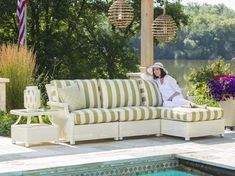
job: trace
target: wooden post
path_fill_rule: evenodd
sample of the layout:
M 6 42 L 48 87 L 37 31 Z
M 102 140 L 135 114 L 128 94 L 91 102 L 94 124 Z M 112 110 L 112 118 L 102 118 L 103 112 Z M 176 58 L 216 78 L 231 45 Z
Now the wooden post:
M 147 67 L 151 65 L 153 65 L 153 36 L 152 31 L 153 13 L 153 0 L 141 0 L 141 63 L 140 70 L 141 72 L 145 72 Z
M 152 32 L 153 14 L 153 0 L 141 0 L 141 59 L 140 72 L 144 73 L 145 72 L 147 67 L 153 65 L 153 36 Z M 141 73 L 127 73 L 127 77 L 132 78 L 139 78 Z

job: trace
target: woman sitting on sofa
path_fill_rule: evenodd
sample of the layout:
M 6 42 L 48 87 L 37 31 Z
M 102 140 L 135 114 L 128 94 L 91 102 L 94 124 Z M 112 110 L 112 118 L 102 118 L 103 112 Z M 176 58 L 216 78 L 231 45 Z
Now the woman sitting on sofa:
M 162 96 L 163 102 L 163 106 L 166 107 L 177 107 L 182 106 L 180 107 L 197 108 L 207 108 L 207 105 L 198 105 L 189 101 L 184 98 L 180 88 L 177 83 L 175 79 L 169 75 L 167 70 L 164 67 L 162 63 L 158 62 L 151 66 L 147 69 L 147 73 L 142 74 L 141 77 L 142 79 L 149 80 L 154 80 L 157 84 L 159 89 Z M 151 76 L 152 74 L 152 77 L 148 75 L 148 72 Z

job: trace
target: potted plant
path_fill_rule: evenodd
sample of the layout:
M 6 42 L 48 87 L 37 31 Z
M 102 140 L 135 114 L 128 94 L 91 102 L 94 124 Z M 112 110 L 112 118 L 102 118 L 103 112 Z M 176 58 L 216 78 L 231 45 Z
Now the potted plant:
M 219 75 L 210 80 L 208 84 L 207 84 L 209 88 L 209 94 L 214 100 L 219 102 L 220 106 L 224 109 L 225 127 L 226 126 L 232 127 L 235 126 L 235 75 L 231 75 L 227 74 L 228 75 Z

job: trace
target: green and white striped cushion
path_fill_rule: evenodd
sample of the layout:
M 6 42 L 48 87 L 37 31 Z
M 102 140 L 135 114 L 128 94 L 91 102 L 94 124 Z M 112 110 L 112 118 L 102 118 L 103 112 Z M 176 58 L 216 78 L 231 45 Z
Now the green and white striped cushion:
M 83 109 L 74 111 L 71 113 L 75 115 L 75 123 L 76 125 L 85 124 L 94 124 L 98 123 L 113 122 L 118 121 L 118 111 L 110 109 L 96 108 L 91 108 L 87 109 Z
M 159 90 L 157 84 L 153 81 L 140 80 L 140 87 L 141 91 L 142 103 L 144 106 L 161 106 L 162 104 L 162 98 Z
M 107 79 L 108 80 L 103 79 L 99 79 L 98 82 L 101 94 L 101 103 L 103 108 L 113 108 L 118 107 L 135 106 L 139 106 L 141 103 L 140 91 L 138 81 L 139 80 L 125 79 L 120 80 L 118 79 L 111 80 Z
M 93 79 L 89 80 L 74 80 L 77 82 L 78 86 L 79 87 L 81 92 L 84 92 L 84 96 L 86 107 L 87 108 L 100 108 L 101 106 L 100 95 L 98 89 L 98 84 L 96 79 Z
M 139 107 L 124 107 L 116 108 L 119 112 L 119 121 L 135 121 L 142 120 L 159 119 L 160 117 L 160 110 L 155 107 L 137 106 Z
M 164 119 L 169 119 L 173 120 L 191 122 L 202 121 L 206 121 L 219 119 L 223 118 L 224 114 L 223 109 L 219 108 L 209 107 L 207 109 L 195 108 L 184 108 L 180 107 L 174 108 L 161 107 L 157 107 L 161 112 L 161 118 Z
M 72 85 L 77 84 L 83 97 L 83 102 L 85 99 L 85 108 L 99 108 L 101 104 L 100 101 L 100 96 L 98 91 L 98 87 L 97 80 L 93 79 L 89 80 L 55 80 L 51 81 L 51 85 L 55 87 L 54 97 L 53 95 L 53 97 L 56 102 L 61 102 L 58 96 L 58 88 L 62 88 L 67 87 Z

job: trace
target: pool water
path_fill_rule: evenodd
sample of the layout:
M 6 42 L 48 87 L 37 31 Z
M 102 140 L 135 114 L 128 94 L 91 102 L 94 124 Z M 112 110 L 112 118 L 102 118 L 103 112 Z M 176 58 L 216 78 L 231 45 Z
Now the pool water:
M 165 170 L 167 171 L 162 171 L 148 174 L 138 175 L 141 176 L 197 176 L 195 175 L 187 172 L 175 170 Z
M 33 170 L 29 170 L 17 172 L 0 173 L 1 176 L 7 176 L 11 175 L 18 176 L 31 176 L 35 175 L 39 176 L 61 176 L 59 175 L 68 176 L 135 176 L 196 176 L 214 176 L 212 175 L 230 176 L 234 175 L 235 171 L 230 169 L 220 168 L 214 166 L 202 164 L 201 162 L 196 162 L 179 158 L 174 155 L 159 155 L 157 156 L 153 156 L 147 157 L 122 160 L 107 161 L 103 162 L 91 163 L 77 165 L 65 166 L 58 167 Z

